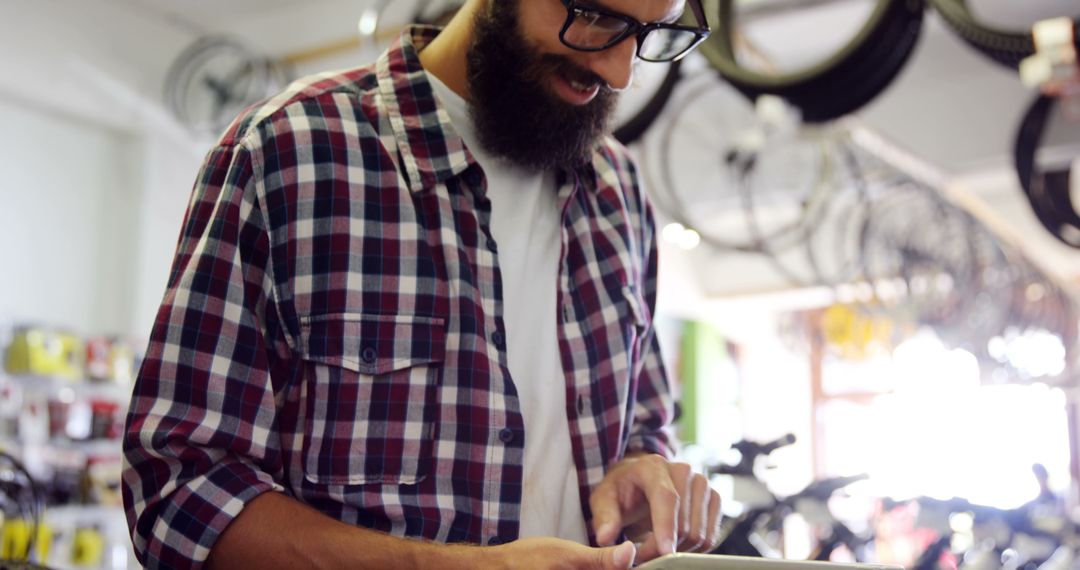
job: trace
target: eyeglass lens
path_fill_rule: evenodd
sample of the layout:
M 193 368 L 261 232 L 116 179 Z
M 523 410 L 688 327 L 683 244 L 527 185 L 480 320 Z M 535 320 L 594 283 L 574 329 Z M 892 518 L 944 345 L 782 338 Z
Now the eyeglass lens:
M 630 23 L 623 19 L 587 9 L 575 8 L 572 22 L 563 35 L 563 41 L 573 47 L 589 50 L 603 49 L 620 40 L 630 27 Z M 646 60 L 663 60 L 675 58 L 691 47 L 697 38 L 696 34 L 690 31 L 665 28 L 654 28 L 647 32 L 638 51 L 639 57 Z
M 676 57 L 691 47 L 697 38 L 696 34 L 683 30 L 660 28 L 651 30 L 645 37 L 638 51 L 639 57 L 646 60 L 664 60 Z
M 581 9 L 576 9 L 574 19 L 564 35 L 564 40 L 578 47 L 589 49 L 603 48 L 613 42 L 629 28 L 629 23 L 624 20 L 589 10 Z

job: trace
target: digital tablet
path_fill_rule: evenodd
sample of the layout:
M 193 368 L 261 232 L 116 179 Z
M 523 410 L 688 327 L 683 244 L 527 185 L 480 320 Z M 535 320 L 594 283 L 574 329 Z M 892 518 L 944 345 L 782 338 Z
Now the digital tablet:
M 801 570 L 904 570 L 901 566 L 870 563 L 842 563 L 761 558 L 734 556 L 680 553 L 662 557 L 648 562 L 635 568 L 642 570 Z

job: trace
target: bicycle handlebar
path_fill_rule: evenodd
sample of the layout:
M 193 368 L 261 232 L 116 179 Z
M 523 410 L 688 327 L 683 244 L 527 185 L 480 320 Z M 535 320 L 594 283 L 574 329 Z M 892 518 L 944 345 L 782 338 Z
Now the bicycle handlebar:
M 767 456 L 777 449 L 793 444 L 796 440 L 794 434 L 788 433 L 772 441 L 761 443 L 748 440 L 741 440 L 730 446 L 740 452 L 741 457 L 738 463 L 734 465 L 721 464 L 708 468 L 709 474 L 741 475 L 748 476 L 754 476 L 753 470 L 757 457 Z
M 748 454 L 753 456 L 768 455 L 777 449 L 793 444 L 796 440 L 794 434 L 788 433 L 775 440 L 764 443 L 758 443 L 746 440 L 734 443 L 732 447 L 740 451 L 744 456 Z
M 838 490 L 859 481 L 865 480 L 870 477 L 866 474 L 857 474 L 857 475 L 833 477 L 814 482 L 796 495 L 796 497 L 803 498 L 810 497 L 825 500 Z

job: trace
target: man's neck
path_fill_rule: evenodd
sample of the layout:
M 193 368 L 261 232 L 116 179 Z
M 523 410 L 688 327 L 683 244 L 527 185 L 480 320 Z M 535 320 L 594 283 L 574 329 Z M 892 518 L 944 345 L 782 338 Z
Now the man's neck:
M 430 73 L 438 78 L 453 91 L 465 99 L 470 100 L 467 77 L 467 53 L 473 42 L 473 23 L 478 10 L 486 9 L 486 2 L 482 0 L 469 0 L 458 12 L 442 32 L 419 53 L 421 65 Z

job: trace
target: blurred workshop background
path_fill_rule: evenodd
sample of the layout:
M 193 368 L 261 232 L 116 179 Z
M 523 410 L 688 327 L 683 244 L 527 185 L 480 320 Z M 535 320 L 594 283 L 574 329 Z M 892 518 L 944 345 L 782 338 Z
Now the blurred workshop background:
M 1080 69 L 1077 62 L 1077 0 L 704 0 L 713 35 L 699 50 L 676 64 L 640 65 L 634 87 L 620 101 L 614 132 L 636 155 L 663 228 L 658 329 L 678 393 L 684 458 L 706 471 L 725 498 L 725 544 L 734 552 L 785 557 L 883 561 L 911 568 L 1072 568 L 1080 542 L 1080 366 L 1077 295 L 1080 278 L 1080 215 L 1071 200 L 1080 194 Z M 165 284 L 184 211 L 202 157 L 237 111 L 304 75 L 369 63 L 411 22 L 438 24 L 461 4 L 450 0 L 0 0 L 0 282 L 0 560 L 30 560 L 53 568 L 134 568 L 119 492 L 119 440 L 130 390 Z

